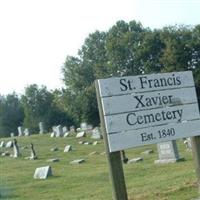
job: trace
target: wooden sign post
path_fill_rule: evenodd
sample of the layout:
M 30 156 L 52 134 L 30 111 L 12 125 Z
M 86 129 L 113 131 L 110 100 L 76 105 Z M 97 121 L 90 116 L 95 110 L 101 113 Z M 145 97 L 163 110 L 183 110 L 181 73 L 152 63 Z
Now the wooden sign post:
M 110 171 L 112 179 L 115 196 L 115 199 L 120 200 L 127 199 L 122 165 L 119 151 L 129 148 L 162 142 L 171 140 L 175 140 L 179 138 L 195 136 L 199 135 L 200 125 L 200 117 L 192 73 L 191 71 L 187 71 L 183 72 L 167 73 L 136 76 L 118 77 L 106 79 L 98 79 L 95 84 L 99 110 L 108 159 L 110 164 Z M 122 192 L 117 195 L 117 191 Z M 121 191 L 119 184 L 121 184 Z

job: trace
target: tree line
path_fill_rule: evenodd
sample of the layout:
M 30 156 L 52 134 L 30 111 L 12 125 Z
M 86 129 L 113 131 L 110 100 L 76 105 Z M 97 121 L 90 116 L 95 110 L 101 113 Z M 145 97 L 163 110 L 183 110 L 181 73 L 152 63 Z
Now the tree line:
M 143 27 L 141 23 L 134 21 L 127 22 L 123 21 L 119 21 L 107 31 L 96 31 L 90 34 L 85 40 L 83 45 L 78 51 L 77 56 L 67 56 L 62 68 L 63 81 L 65 86 L 62 90 L 48 91 L 45 86 L 39 87 L 34 84 L 26 88 L 25 93 L 20 98 L 15 94 L 7 95 L 6 97 L 2 96 L 0 100 L 0 134 L 7 134 L 19 125 L 30 127 L 33 131 L 37 131 L 39 121 L 44 121 L 48 128 L 59 123 L 69 126 L 73 124 L 78 127 L 81 122 L 85 121 L 95 126 L 99 124 L 99 118 L 95 91 L 94 84 L 94 80 L 101 78 L 106 78 L 114 76 L 123 76 L 165 72 L 192 70 L 194 77 L 199 100 L 200 86 L 200 25 L 192 26 L 181 25 L 165 27 L 161 29 L 152 29 Z

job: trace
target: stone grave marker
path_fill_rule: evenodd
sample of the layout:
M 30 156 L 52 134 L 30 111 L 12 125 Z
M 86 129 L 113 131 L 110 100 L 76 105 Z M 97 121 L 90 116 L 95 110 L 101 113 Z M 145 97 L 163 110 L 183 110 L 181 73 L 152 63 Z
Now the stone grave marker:
M 9 141 L 7 142 L 5 147 L 8 148 L 12 148 L 13 146 L 13 142 L 11 141 Z
M 130 164 L 139 162 L 143 161 L 143 158 L 139 157 L 136 158 L 135 158 L 128 160 L 128 162 L 126 163 Z
M 24 127 L 20 126 L 18 128 L 18 136 L 23 136 L 23 128 Z
M 44 134 L 45 132 L 45 126 L 44 122 L 39 122 L 39 132 L 40 134 Z
M 68 132 L 68 129 L 65 125 L 62 129 L 63 133 L 64 134 Z
M 15 136 L 13 132 L 11 134 L 10 132 L 10 137 L 14 137 Z
M 86 132 L 84 131 L 80 131 L 82 132 L 77 133 L 76 138 L 86 137 L 84 136 L 86 136 Z
M 63 132 L 61 124 L 60 126 L 59 124 L 56 128 L 56 137 L 62 137 L 63 136 Z
M 5 146 L 5 142 L 3 141 L 1 141 L 0 144 L 0 148 L 4 147 Z
M 66 147 L 65 145 L 64 152 L 66 152 L 72 151 L 72 146 L 71 145 L 67 145 Z
M 170 141 L 159 143 L 157 145 L 158 152 L 159 156 L 159 160 L 155 160 L 156 165 L 157 164 L 162 163 L 173 163 L 184 159 L 182 158 L 180 158 L 179 155 L 176 142 L 177 141 L 173 140 L 171 141 Z
M 60 161 L 59 158 L 51 158 L 53 159 L 48 159 L 47 162 L 59 162 Z
M 71 160 L 70 164 L 80 164 L 86 161 L 83 159 L 77 159 L 72 161 Z
M 52 176 L 52 171 L 50 166 L 46 166 L 42 167 L 36 168 L 34 175 L 34 179 L 45 179 L 50 176 Z
M 68 137 L 70 134 L 70 132 L 65 132 L 63 137 Z
M 142 154 L 146 154 L 146 155 L 154 153 L 153 152 L 152 148 L 151 150 L 150 148 L 149 150 L 147 150 L 141 153 Z
M 28 128 L 25 128 L 24 133 L 25 136 L 30 136 L 30 133 Z
M 31 156 L 29 158 L 30 160 L 34 160 L 38 158 L 37 157 L 33 144 L 31 142 L 30 146 L 31 150 Z
M 60 150 L 56 147 L 49 149 L 52 151 L 56 151 Z
M 102 137 L 102 136 L 98 127 L 96 127 L 92 130 L 92 134 L 91 138 L 94 139 L 101 139 Z
M 15 138 L 13 141 L 13 157 L 16 158 L 20 156 L 20 153 L 19 148 L 17 142 L 17 141 Z
M 191 139 L 189 138 L 185 138 L 184 143 L 186 147 L 187 150 L 190 151 L 192 150 L 192 146 Z
M 57 133 L 53 132 L 50 134 L 50 138 L 51 136 L 52 138 L 56 136 L 56 134 Z

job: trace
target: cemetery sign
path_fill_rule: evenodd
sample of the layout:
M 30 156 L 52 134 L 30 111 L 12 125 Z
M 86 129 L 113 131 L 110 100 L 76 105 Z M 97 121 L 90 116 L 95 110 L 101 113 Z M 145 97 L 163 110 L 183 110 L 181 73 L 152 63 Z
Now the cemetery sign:
M 200 125 L 200 120 L 199 111 L 193 77 L 191 71 L 185 71 L 183 72 L 178 72 L 157 74 L 133 76 L 109 78 L 107 79 L 99 79 L 96 83 L 99 99 L 98 101 L 101 108 L 105 127 L 106 136 L 108 143 L 109 152 L 114 152 L 133 147 L 173 140 L 180 138 L 199 135 Z

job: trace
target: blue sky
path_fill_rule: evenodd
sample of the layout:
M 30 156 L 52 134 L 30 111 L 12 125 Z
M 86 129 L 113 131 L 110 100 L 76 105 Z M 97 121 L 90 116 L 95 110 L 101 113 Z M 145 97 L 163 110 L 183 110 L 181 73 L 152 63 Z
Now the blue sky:
M 1 0 L 0 3 L 0 86 L 0 94 L 7 94 L 12 92 L 23 93 L 25 87 L 33 83 L 40 85 L 46 85 L 49 89 L 53 89 L 62 87 L 62 79 L 61 68 L 67 55 L 76 55 L 88 34 L 94 32 L 95 30 L 106 31 L 119 20 L 123 20 L 127 22 L 133 20 L 140 21 L 144 27 L 156 28 L 160 28 L 167 25 L 182 24 L 192 25 L 199 24 L 200 14 L 200 0 L 83 0 L 5 0 Z

